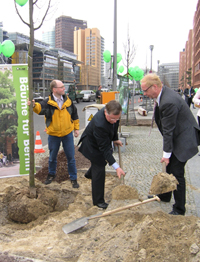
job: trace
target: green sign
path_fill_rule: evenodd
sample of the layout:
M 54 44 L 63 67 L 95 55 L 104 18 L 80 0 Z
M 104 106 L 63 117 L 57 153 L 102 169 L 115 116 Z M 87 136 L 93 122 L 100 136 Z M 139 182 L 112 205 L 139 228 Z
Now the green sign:
M 29 96 L 28 77 L 28 67 L 25 63 L 24 65 L 12 65 L 13 81 L 14 86 L 16 91 L 17 106 L 18 120 L 18 130 L 17 128 L 18 138 L 19 155 L 20 163 L 20 169 L 19 171 L 21 175 L 25 174 L 29 174 L 30 164 L 30 157 L 29 136 L 29 111 L 27 103 L 27 100 Z

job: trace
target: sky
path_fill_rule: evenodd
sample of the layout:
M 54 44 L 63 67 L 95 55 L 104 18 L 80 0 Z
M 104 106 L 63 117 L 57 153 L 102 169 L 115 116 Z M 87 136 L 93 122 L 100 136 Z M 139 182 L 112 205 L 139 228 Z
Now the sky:
M 150 68 L 151 60 L 151 52 L 149 46 L 151 45 L 155 46 L 152 52 L 152 64 L 153 70 L 157 71 L 158 60 L 160 64 L 174 62 L 179 62 L 179 53 L 185 48 L 185 44 L 188 38 L 189 30 L 193 28 L 193 20 L 198 0 L 165 0 L 116 0 L 117 4 L 117 53 L 120 53 L 124 58 L 124 45 L 127 40 L 127 35 L 129 34 L 130 39 L 136 48 L 136 55 L 130 67 L 138 66 L 144 69 L 147 67 Z M 70 17 L 87 21 L 88 28 L 98 28 L 105 42 L 105 50 L 109 50 L 113 55 L 114 23 L 114 10 L 115 0 L 103 0 L 99 1 L 95 0 L 52 0 L 53 5 L 41 28 L 35 31 L 35 38 L 42 41 L 42 32 L 50 30 L 55 23 L 55 19 L 63 14 Z M 3 21 L 3 30 L 10 32 L 17 32 L 29 35 L 29 29 L 20 19 L 15 10 L 14 0 L 6 0 L 0 9 L 0 22 Z M 38 0 L 38 8 L 34 7 L 34 16 L 35 26 L 37 26 L 44 11 L 46 0 Z M 29 3 L 22 7 L 17 5 L 22 18 L 29 23 Z

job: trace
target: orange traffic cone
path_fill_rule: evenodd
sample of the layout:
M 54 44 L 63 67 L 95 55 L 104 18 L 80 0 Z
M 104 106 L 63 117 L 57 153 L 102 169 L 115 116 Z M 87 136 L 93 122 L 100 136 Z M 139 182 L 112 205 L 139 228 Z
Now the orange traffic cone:
M 140 101 L 142 102 L 143 100 L 141 97 Z
M 38 131 L 37 130 L 36 135 L 35 148 L 34 153 L 44 153 L 45 151 L 42 147 L 42 143 L 40 135 L 40 132 Z

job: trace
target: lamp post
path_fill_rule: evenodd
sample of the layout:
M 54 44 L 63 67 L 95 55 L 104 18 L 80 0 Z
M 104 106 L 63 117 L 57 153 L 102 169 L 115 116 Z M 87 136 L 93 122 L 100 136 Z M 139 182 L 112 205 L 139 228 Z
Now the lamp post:
M 157 70 L 157 74 L 159 74 L 159 68 L 160 60 L 157 60 L 158 67 Z
M 43 57 L 43 61 L 42 72 L 43 76 L 42 80 L 43 90 L 43 98 L 45 98 L 45 71 L 44 56 L 45 52 L 49 50 L 47 49 L 42 49 Z
M 116 91 L 117 83 L 117 0 L 114 0 L 114 45 L 113 50 L 114 48 L 113 61 L 113 91 Z
M 152 73 L 152 53 L 154 46 L 153 45 L 149 45 L 151 46 L 149 47 L 151 52 L 151 62 L 150 73 Z

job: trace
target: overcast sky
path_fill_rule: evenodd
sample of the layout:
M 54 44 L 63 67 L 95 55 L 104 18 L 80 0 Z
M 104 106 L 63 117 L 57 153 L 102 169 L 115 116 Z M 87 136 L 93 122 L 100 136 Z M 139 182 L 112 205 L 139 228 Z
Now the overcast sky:
M 144 0 L 117 0 L 117 52 L 124 56 L 123 44 L 127 41 L 128 26 L 129 28 L 129 34 L 131 39 L 137 48 L 137 54 L 131 66 L 138 66 L 142 68 L 150 67 L 150 59 L 151 55 L 149 46 L 154 44 L 153 55 L 153 69 L 157 71 L 157 62 L 159 59 L 160 63 L 179 62 L 179 52 L 182 51 L 188 38 L 189 30 L 193 28 L 193 19 L 198 0 Z M 55 19 L 61 15 L 71 16 L 73 18 L 79 19 L 87 21 L 88 28 L 98 28 L 102 37 L 105 39 L 105 49 L 110 51 L 113 55 L 114 15 L 114 0 L 103 0 L 99 1 L 95 0 L 51 0 L 55 4 L 43 25 L 35 34 L 36 39 L 42 40 L 42 31 L 48 31 L 55 23 Z M 29 30 L 27 26 L 23 24 L 16 13 L 14 5 L 14 0 L 5 0 L 0 9 L 0 19 L 3 23 L 3 29 L 9 32 L 17 32 L 29 35 Z M 28 3 L 23 7 L 18 6 L 19 11 L 23 18 L 28 22 Z M 34 15 L 42 16 L 41 10 L 39 15 L 38 8 Z M 47 0 L 38 0 L 44 6 Z

